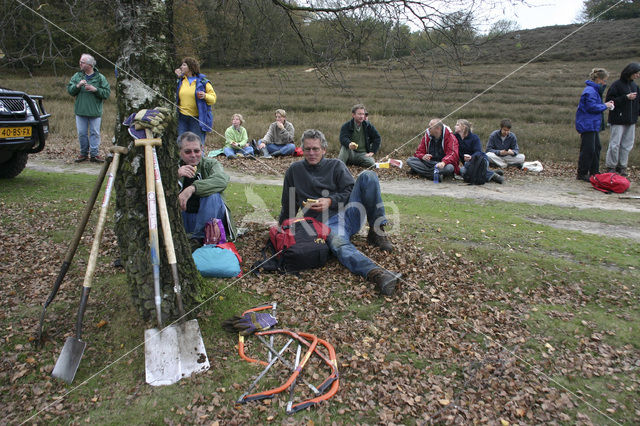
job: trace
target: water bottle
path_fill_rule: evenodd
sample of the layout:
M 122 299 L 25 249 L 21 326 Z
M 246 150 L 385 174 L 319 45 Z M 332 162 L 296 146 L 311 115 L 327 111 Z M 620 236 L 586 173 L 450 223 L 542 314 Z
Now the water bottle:
M 440 182 L 439 175 L 439 171 L 438 167 L 434 167 L 433 177 L 433 181 L 434 183 L 438 183 Z

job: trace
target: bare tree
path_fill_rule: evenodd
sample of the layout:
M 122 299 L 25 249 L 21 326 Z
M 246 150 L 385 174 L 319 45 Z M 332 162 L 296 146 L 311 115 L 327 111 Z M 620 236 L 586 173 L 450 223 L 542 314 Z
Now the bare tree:
M 384 22 L 401 23 L 415 32 L 410 54 L 403 50 L 401 55 L 390 55 L 387 59 L 388 66 L 411 71 L 425 81 L 426 92 L 433 93 L 436 88 L 432 87 L 432 73 L 437 69 L 440 74 L 458 72 L 466 57 L 476 53 L 476 43 L 484 43 L 486 39 L 477 38 L 476 20 L 481 16 L 485 16 L 504 3 L 523 3 L 518 0 L 462 0 L 455 2 L 440 0 L 308 0 L 300 3 L 283 0 L 271 0 L 273 4 L 285 10 L 290 17 L 290 24 L 295 30 L 306 52 L 316 68 L 318 77 L 327 84 L 347 90 L 339 66 L 345 52 L 358 50 L 372 36 L 371 31 L 386 31 L 384 42 L 407 46 L 407 40 L 404 32 L 394 30 L 395 26 L 366 26 L 371 22 Z M 308 31 L 309 27 L 326 21 L 324 34 Z M 357 22 L 360 26 L 355 28 L 346 22 Z M 334 40 L 333 44 L 321 43 L 325 39 Z

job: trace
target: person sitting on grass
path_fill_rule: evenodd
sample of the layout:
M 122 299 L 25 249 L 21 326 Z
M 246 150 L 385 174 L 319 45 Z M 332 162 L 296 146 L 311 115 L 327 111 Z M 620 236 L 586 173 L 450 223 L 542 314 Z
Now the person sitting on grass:
M 525 156 L 519 152 L 516 135 L 511 130 L 512 124 L 509 119 L 503 119 L 500 123 L 500 129 L 493 131 L 489 137 L 486 149 L 486 153 L 491 165 L 500 168 L 504 168 L 508 166 L 516 166 L 521 168 L 525 160 Z
M 254 150 L 249 144 L 248 136 L 245 127 L 243 127 L 244 123 L 244 119 L 242 115 L 237 113 L 232 116 L 231 126 L 226 129 L 225 134 L 226 142 L 223 151 L 227 158 L 236 158 L 236 156 L 249 156 L 253 157 Z
M 258 141 L 258 148 L 263 154 L 263 158 L 268 158 L 280 156 L 290 155 L 295 151 L 294 136 L 295 128 L 286 118 L 286 111 L 278 108 L 275 112 L 275 117 L 276 121 L 272 123 L 264 137 Z
M 364 167 L 373 167 L 375 162 L 373 157 L 380 147 L 381 141 L 380 135 L 376 129 L 368 120 L 366 109 L 363 104 L 358 104 L 352 107 L 352 119 L 342 125 L 339 138 L 341 146 L 338 158 L 347 165 L 354 165 Z
M 457 121 L 454 129 L 456 138 L 458 139 L 459 147 L 459 159 L 464 164 L 460 168 L 460 176 L 464 176 L 472 156 L 475 153 L 482 153 L 482 143 L 480 139 L 476 134 L 472 133 L 471 123 L 463 118 Z M 497 172 L 488 169 L 489 161 L 484 155 L 487 168 L 486 181 L 488 182 L 492 180 L 501 184 L 505 181 L 501 170 Z
M 459 174 L 459 164 L 458 141 L 449 128 L 438 118 L 433 118 L 429 123 L 429 125 L 413 157 L 406 160 L 410 168 L 410 173 L 415 173 L 421 176 L 431 179 L 433 177 L 434 167 L 438 169 L 439 175 L 441 180 L 446 177 L 453 177 L 454 173 Z
M 236 233 L 234 225 L 224 200 L 223 193 L 227 186 L 230 178 L 224 171 L 222 166 L 217 160 L 201 156 L 201 141 L 199 136 L 194 133 L 188 131 L 181 134 L 177 141 L 180 151 L 180 160 L 178 172 L 180 191 L 178 198 L 180 208 L 183 212 L 183 222 L 185 230 L 191 240 L 192 250 L 202 245 L 205 225 L 209 219 L 214 218 L 221 219 L 224 225 L 228 240 L 232 240 Z
M 359 232 L 366 218 L 369 224 L 368 242 L 384 251 L 392 251 L 393 248 L 384 229 L 387 222 L 384 205 L 381 199 L 379 182 L 376 173 L 370 170 L 363 171 L 355 181 L 344 163 L 337 159 L 324 158 L 328 145 L 323 132 L 310 128 L 303 133 L 301 142 L 304 160 L 293 162 L 285 173 L 282 195 L 282 205 L 279 217 L 279 223 L 296 216 L 298 210 L 302 209 L 303 214 L 323 222 L 331 229 L 327 242 L 330 250 L 337 258 L 340 263 L 353 273 L 364 277 L 375 285 L 375 289 L 383 295 L 392 295 L 400 276 L 380 267 L 356 248 L 350 240 L 353 235 Z

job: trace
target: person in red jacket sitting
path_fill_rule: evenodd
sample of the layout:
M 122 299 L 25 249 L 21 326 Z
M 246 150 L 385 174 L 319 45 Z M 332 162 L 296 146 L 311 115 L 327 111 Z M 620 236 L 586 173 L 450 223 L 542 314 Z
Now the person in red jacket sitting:
M 429 178 L 433 177 L 434 168 L 438 169 L 440 178 L 451 177 L 459 172 L 459 158 L 458 141 L 451 129 L 444 125 L 441 119 L 435 118 L 429 122 L 429 126 L 426 131 L 413 157 L 410 158 L 406 161 L 410 168 L 410 172 Z

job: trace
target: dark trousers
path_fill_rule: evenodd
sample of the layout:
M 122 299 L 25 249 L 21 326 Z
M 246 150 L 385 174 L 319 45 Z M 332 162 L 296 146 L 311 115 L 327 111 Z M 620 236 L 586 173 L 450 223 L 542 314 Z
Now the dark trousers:
M 599 132 L 586 132 L 581 134 L 581 145 L 580 149 L 577 174 L 580 176 L 588 176 L 600 173 L 599 169 L 601 146 L 599 136 Z

